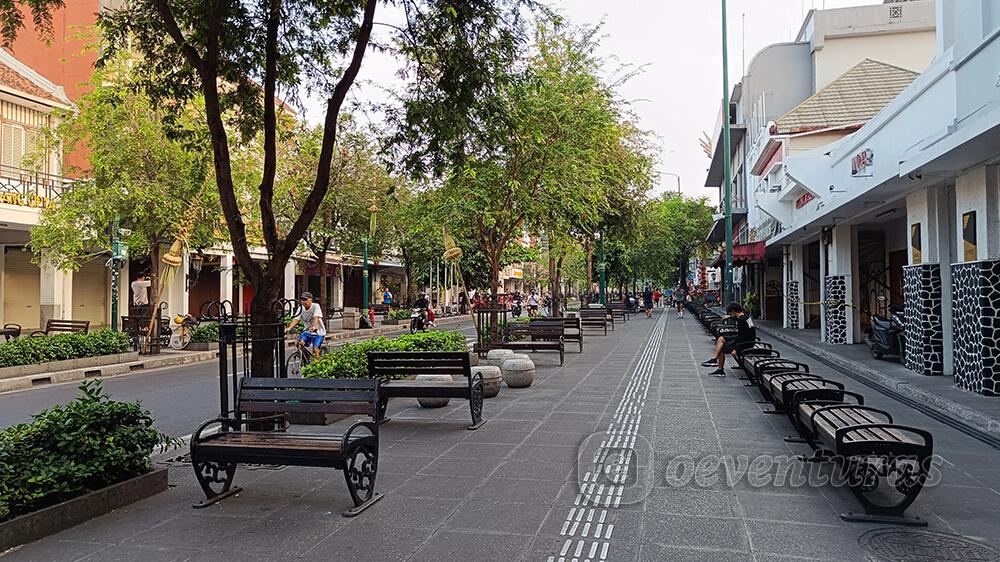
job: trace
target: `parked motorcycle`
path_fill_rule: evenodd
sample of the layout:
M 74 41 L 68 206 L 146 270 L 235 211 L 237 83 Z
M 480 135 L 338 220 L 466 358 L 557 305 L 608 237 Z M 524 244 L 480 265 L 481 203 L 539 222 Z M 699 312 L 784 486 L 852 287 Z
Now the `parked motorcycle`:
M 903 307 L 899 305 L 890 306 L 888 318 L 872 314 L 871 319 L 872 325 L 866 342 L 869 346 L 874 357 L 880 359 L 887 355 L 897 356 L 900 362 L 904 362 L 905 348 L 905 319 Z
M 516 318 L 521 316 L 522 312 L 522 304 L 520 300 L 516 300 L 512 302 L 511 311 L 512 316 Z
M 412 308 L 411 311 L 410 322 L 410 326 L 409 330 L 411 334 L 421 331 L 427 331 L 428 319 L 426 309 L 420 308 Z

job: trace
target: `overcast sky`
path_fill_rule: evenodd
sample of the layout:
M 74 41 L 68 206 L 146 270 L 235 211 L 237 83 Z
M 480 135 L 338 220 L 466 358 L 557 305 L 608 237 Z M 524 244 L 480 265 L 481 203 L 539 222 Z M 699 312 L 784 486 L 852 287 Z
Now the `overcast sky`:
M 702 151 L 698 141 L 704 131 L 711 135 L 722 96 L 721 1 L 715 0 L 548 0 L 549 5 L 557 9 L 576 25 L 594 25 L 604 21 L 601 54 L 608 60 L 607 70 L 610 74 L 622 64 L 645 65 L 645 71 L 622 86 L 620 92 L 623 98 L 632 101 L 632 109 L 639 117 L 639 126 L 655 133 L 661 145 L 658 192 L 677 188 L 677 178 L 668 174 L 679 174 L 683 192 L 690 196 L 708 196 L 715 203 L 718 190 L 703 188 L 709 160 Z M 758 50 L 770 44 L 794 39 L 808 10 L 882 3 L 882 0 L 728 0 L 731 85 L 740 80 L 744 66 Z M 381 87 L 395 82 L 396 63 L 389 57 L 369 52 L 361 73 L 364 80 L 352 95 L 358 99 L 382 98 Z M 314 104 L 310 104 L 309 120 L 320 120 Z M 383 11 L 379 20 L 391 19 L 391 14 Z

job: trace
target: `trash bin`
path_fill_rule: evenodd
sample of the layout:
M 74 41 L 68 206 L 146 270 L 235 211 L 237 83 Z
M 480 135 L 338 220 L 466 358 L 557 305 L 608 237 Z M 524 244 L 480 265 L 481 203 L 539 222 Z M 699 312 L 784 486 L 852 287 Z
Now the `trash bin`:
M 342 327 L 346 330 L 354 330 L 359 329 L 359 324 L 361 315 L 359 311 L 355 309 L 345 310 L 343 313 Z

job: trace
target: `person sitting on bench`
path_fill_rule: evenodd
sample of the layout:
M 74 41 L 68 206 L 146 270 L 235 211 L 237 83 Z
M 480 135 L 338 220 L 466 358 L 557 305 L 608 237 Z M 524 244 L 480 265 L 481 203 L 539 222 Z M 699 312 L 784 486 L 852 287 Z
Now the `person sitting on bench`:
M 725 377 L 725 354 L 734 354 L 738 344 L 756 341 L 756 329 L 751 318 L 744 311 L 743 307 L 738 303 L 729 303 L 727 309 L 727 315 L 722 317 L 723 320 L 731 317 L 735 318 L 738 331 L 735 336 L 720 336 L 717 340 L 715 352 L 715 356 L 703 362 L 701 366 L 710 367 L 718 367 L 708 375 L 712 376 Z

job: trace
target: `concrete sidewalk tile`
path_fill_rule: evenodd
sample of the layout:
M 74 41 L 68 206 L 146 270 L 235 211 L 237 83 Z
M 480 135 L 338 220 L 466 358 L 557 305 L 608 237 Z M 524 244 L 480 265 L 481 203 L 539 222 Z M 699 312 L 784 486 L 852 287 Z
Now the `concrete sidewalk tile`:
M 747 525 L 755 552 L 826 559 L 864 560 L 866 554 L 858 544 L 858 537 L 869 529 L 858 525 L 841 526 L 811 525 L 783 522 L 757 521 L 748 521 Z
M 133 562 L 139 560 L 146 562 L 182 562 L 188 560 L 200 552 L 196 549 L 172 548 L 149 548 L 121 545 L 114 545 L 103 550 L 81 559 L 80 562 Z
M 435 533 L 407 562 L 440 562 L 446 560 L 475 560 L 479 562 L 505 562 L 518 559 L 531 543 L 532 535 L 519 535 L 472 533 L 445 530 Z
M 758 493 L 752 492 L 738 491 L 737 494 L 743 517 L 748 520 L 781 521 L 836 526 L 846 525 L 839 517 L 839 513 L 823 494 L 805 495 L 770 494 L 765 491 Z
M 516 448 L 516 444 L 510 443 L 484 443 L 461 441 L 450 448 L 443 453 L 440 458 L 444 459 L 449 458 L 457 458 L 461 459 L 470 458 L 476 458 L 481 459 L 490 458 L 498 460 L 507 456 Z
M 495 475 L 507 478 L 524 479 L 539 481 L 563 482 L 575 479 L 576 466 L 569 466 L 565 462 L 534 459 L 526 459 L 515 457 L 504 461 L 497 468 Z
M 386 496 L 369 508 L 363 513 L 364 517 L 359 516 L 352 519 L 348 524 L 355 526 L 368 526 L 382 521 L 388 526 L 396 525 L 400 527 L 430 529 L 440 526 L 457 508 L 461 503 L 461 498 L 456 497 L 422 498 L 416 498 L 393 494 Z
M 327 562 L 334 560 L 381 561 L 405 560 L 415 552 L 429 536 L 429 529 L 411 528 L 391 525 L 384 528 L 379 532 L 374 529 L 366 530 L 366 528 L 349 525 L 331 535 L 302 555 L 303 559 Z M 372 538 L 378 536 L 378 541 Z
M 147 530 L 126 539 L 121 543 L 149 547 L 160 547 L 169 548 L 180 544 L 196 548 L 202 548 L 225 542 L 232 536 L 254 523 L 255 518 L 221 515 L 182 514 Z
M 491 473 L 499 463 L 496 458 L 438 458 L 415 473 L 424 475 L 467 476 L 485 475 Z
M 660 562 L 668 560 L 672 562 L 717 562 L 723 560 L 730 562 L 752 562 L 756 560 L 750 552 L 744 551 L 687 548 L 654 544 L 643 544 L 640 549 L 639 562 Z
M 335 511 L 324 514 L 313 513 L 306 517 L 284 513 L 266 516 L 254 522 L 228 538 L 224 546 L 216 546 L 234 553 L 258 553 L 276 556 L 284 555 L 292 557 L 301 555 L 335 532 L 348 524 L 349 519 L 343 517 L 339 512 Z
M 749 550 L 746 528 L 740 519 L 703 517 L 687 515 L 658 513 L 647 511 L 643 520 L 642 542 L 646 544 L 653 543 L 668 546 L 675 546 L 699 548 L 712 548 L 741 551 Z
M 526 535 L 534 535 L 552 509 L 549 503 L 510 504 L 487 501 L 471 500 L 463 503 L 444 524 L 444 529 L 471 532 L 513 534 Z
M 489 481 L 468 497 L 473 501 L 486 501 L 506 503 L 517 503 L 532 504 L 536 503 L 551 504 L 565 485 L 572 485 L 562 481 L 547 481 L 506 478 L 504 474 L 497 472 Z
M 104 543 L 96 543 L 59 540 L 51 537 L 17 547 L 0 556 L 6 562 L 38 562 L 71 561 L 79 560 L 108 548 L 112 545 Z
M 401 485 L 392 491 L 391 495 L 416 498 L 427 498 L 450 497 L 458 499 L 464 498 L 486 482 L 485 477 L 469 475 L 464 477 L 454 476 L 418 475 L 409 478 Z
M 736 494 L 731 491 L 704 489 L 676 488 L 654 488 L 646 498 L 645 507 L 647 513 L 664 513 L 725 518 L 735 518 L 740 517 Z

